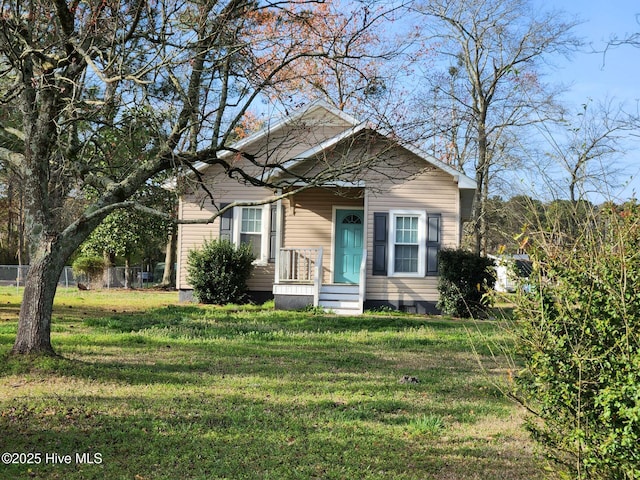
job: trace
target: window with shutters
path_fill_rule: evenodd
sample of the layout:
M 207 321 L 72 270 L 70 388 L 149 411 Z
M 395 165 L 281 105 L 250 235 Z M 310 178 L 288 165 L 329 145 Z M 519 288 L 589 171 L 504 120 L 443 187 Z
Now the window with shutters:
M 438 255 L 441 248 L 441 213 L 427 213 L 423 211 L 399 211 L 373 212 L 373 263 L 372 274 L 380 276 L 408 277 L 429 276 L 438 276 Z
M 394 266 L 393 271 L 397 273 L 418 273 L 419 267 L 419 237 L 418 232 L 419 216 L 411 215 L 397 215 L 395 220 Z
M 426 271 L 426 213 L 422 211 L 390 211 L 389 216 L 389 265 L 388 270 L 390 276 L 405 276 L 409 277 L 424 276 Z
M 220 220 L 220 238 L 227 238 L 237 245 L 249 243 L 256 258 L 255 263 L 263 264 L 275 258 L 275 223 L 273 219 L 275 215 L 275 205 L 267 205 L 257 206 L 239 206 L 225 212 Z
M 240 238 L 240 244 L 247 244 L 251 245 L 252 251 L 257 260 L 262 258 L 262 236 L 263 238 L 262 224 L 263 208 L 247 207 L 241 207 Z

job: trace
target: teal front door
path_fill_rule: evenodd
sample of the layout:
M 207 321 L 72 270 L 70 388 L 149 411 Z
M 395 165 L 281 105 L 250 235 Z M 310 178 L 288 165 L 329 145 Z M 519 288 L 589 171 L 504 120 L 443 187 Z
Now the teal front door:
M 335 246 L 334 279 L 334 283 L 348 283 L 357 284 L 359 281 L 359 273 L 363 250 L 363 237 L 364 215 L 363 210 L 344 209 L 337 209 L 335 217 Z

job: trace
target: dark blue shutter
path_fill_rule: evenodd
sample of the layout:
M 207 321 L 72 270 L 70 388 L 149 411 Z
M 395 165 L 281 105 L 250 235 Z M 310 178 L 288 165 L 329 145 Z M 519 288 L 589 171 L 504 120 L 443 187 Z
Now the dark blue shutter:
M 233 207 L 225 212 L 220 216 L 220 233 L 219 237 L 222 241 L 224 239 L 233 242 L 232 234 L 233 220 Z M 229 203 L 221 203 L 220 205 L 221 209 L 229 205 Z
M 387 275 L 388 235 L 388 213 L 384 212 L 374 212 L 373 233 L 373 275 Z
M 427 214 L 427 235 L 426 250 L 426 275 L 438 275 L 438 255 L 441 245 L 441 214 Z
M 276 254 L 276 239 L 277 231 L 276 233 L 277 225 L 277 215 L 278 209 L 277 204 L 271 204 L 270 213 L 269 248 L 269 256 L 268 261 L 271 263 L 275 262 Z

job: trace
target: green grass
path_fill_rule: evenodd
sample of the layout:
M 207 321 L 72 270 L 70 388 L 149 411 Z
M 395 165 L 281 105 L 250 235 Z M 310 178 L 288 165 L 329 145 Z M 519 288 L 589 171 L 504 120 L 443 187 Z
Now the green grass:
M 0 290 L 0 452 L 39 453 L 40 464 L 0 465 L 0 478 L 83 479 L 479 479 L 530 479 L 543 477 L 521 424 L 521 412 L 501 395 L 495 385 L 504 375 L 500 359 L 495 363 L 486 342 L 509 342 L 503 331 L 492 321 L 478 323 L 410 315 L 323 316 L 308 312 L 283 312 L 257 307 L 218 308 L 176 304 L 176 294 L 155 292 L 94 292 L 60 291 L 56 299 L 52 338 L 55 349 L 63 358 L 20 360 L 4 356 L 12 347 L 20 299 L 15 289 Z M 100 464 L 77 463 L 75 454 L 99 455 Z M 72 456 L 70 464 L 53 463 L 53 454 Z M 399 383 L 404 374 L 416 377 L 420 383 Z

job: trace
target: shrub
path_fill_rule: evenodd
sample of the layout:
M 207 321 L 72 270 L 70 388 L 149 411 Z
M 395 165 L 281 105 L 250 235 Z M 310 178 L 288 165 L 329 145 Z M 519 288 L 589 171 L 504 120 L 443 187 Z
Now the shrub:
M 532 239 L 530 254 L 534 261 L 534 269 L 530 279 L 534 288 L 530 294 L 523 293 L 518 297 L 516 320 L 513 324 L 517 339 L 518 353 L 525 363 L 525 367 L 516 378 L 513 395 L 534 414 L 528 423 L 528 428 L 552 460 L 567 474 L 576 479 L 640 479 L 640 338 L 640 215 L 634 211 L 610 212 L 585 221 L 582 235 L 571 244 L 563 246 L 543 238 Z
M 103 257 L 92 255 L 85 255 L 76 258 L 72 264 L 74 275 L 86 275 L 88 282 L 92 285 L 96 285 L 100 280 L 104 271 L 105 265 L 105 261 Z
M 190 251 L 188 255 L 188 280 L 194 289 L 194 295 L 201 303 L 214 304 L 242 303 L 246 301 L 247 281 L 253 269 L 253 262 L 255 258 L 252 253 L 251 246 L 247 244 L 242 244 L 236 248 L 229 240 L 206 241 L 200 249 Z
M 439 254 L 439 269 L 440 275 L 438 287 L 440 295 L 438 308 L 445 314 L 461 317 L 477 317 L 485 314 L 488 303 L 486 293 L 492 289 L 495 283 L 494 261 L 462 249 L 442 249 Z

